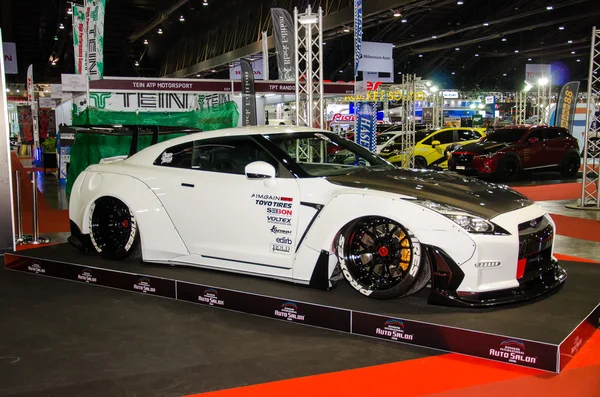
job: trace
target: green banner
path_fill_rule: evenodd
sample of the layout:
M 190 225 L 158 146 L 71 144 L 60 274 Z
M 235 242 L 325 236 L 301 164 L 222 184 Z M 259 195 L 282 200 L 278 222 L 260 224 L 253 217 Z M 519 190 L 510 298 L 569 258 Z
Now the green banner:
M 104 24 L 106 0 L 85 0 L 85 11 L 87 34 L 87 70 L 90 80 L 98 80 L 104 78 L 104 56 L 103 52 L 104 44 Z

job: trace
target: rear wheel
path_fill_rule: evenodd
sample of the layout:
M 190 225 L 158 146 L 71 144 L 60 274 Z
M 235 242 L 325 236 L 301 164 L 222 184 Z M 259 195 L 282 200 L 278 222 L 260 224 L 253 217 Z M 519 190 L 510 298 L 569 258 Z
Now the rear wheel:
M 408 230 L 398 223 L 387 218 L 379 217 L 369 217 L 359 219 L 347 225 L 341 233 L 336 243 L 337 254 L 343 275 L 352 287 L 364 295 L 379 299 L 387 299 L 403 297 L 417 292 L 427 284 L 430 278 L 430 269 L 421 258 L 421 247 L 419 241 Z
M 580 167 L 581 161 L 580 157 L 577 153 L 572 153 L 566 155 L 563 159 L 560 166 L 560 171 L 563 176 L 567 177 L 571 177 L 575 176 L 578 172 Z
M 416 156 L 414 159 L 414 168 L 419 169 L 423 169 L 427 167 L 428 165 L 427 161 L 424 157 L 420 156 Z
M 134 215 L 125 203 L 118 199 L 113 197 L 102 197 L 94 202 L 90 210 L 90 236 L 93 246 L 99 254 L 108 259 L 117 260 L 124 259 L 128 257 L 140 257 L 140 238 L 136 220 Z
M 497 181 L 507 182 L 516 180 L 519 174 L 520 170 L 520 166 L 518 160 L 514 156 L 505 157 L 500 158 L 498 165 L 496 177 Z

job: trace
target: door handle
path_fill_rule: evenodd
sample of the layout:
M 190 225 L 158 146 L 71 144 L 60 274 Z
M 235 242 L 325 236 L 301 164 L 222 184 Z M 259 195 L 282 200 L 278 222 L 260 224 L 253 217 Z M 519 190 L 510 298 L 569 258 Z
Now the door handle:
M 181 183 L 181 186 L 186 187 L 194 188 L 196 186 L 193 184 L 185 183 Z

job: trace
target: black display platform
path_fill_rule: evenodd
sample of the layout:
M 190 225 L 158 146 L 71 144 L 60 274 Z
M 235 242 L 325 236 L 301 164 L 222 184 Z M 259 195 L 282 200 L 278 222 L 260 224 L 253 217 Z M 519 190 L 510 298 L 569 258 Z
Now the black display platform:
M 564 286 L 555 293 L 527 303 L 488 309 L 467 309 L 427 305 L 427 290 L 400 300 L 382 301 L 365 298 L 341 280 L 333 291 L 322 291 L 278 281 L 195 268 L 148 264 L 132 261 L 112 262 L 95 255 L 84 255 L 67 243 L 53 246 L 6 254 L 6 269 L 31 273 L 163 297 L 339 331 L 421 346 L 515 364 L 559 373 L 600 325 L 600 265 L 564 261 L 560 264 L 567 270 L 569 277 Z

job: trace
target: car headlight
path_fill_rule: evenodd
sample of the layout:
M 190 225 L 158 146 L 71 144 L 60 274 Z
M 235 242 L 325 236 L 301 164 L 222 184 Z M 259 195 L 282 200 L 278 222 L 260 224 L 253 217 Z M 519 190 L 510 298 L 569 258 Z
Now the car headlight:
M 424 207 L 432 210 L 446 217 L 454 222 L 470 233 L 478 233 L 491 234 L 496 233 L 505 234 L 505 231 L 487 220 L 454 207 L 447 205 L 429 201 L 415 200 L 416 203 Z

